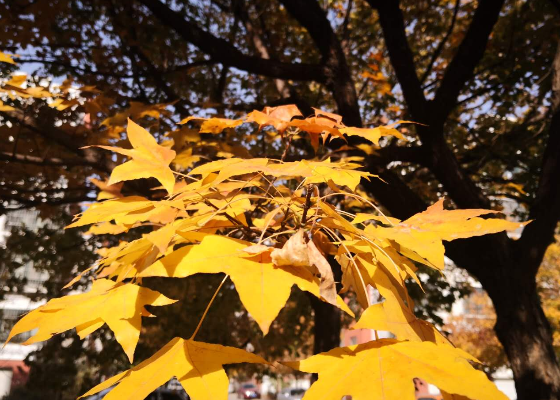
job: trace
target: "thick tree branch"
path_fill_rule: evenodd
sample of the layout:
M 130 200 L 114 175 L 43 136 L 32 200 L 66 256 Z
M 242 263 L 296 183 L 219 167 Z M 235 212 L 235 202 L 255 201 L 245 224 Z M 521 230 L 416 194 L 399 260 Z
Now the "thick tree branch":
M 409 110 L 416 122 L 427 122 L 427 102 L 422 89 L 421 84 L 416 71 L 413 54 L 407 41 L 403 14 L 400 8 L 398 0 L 367 0 L 371 7 L 377 10 L 379 15 L 379 19 L 383 32 L 384 38 L 389 54 L 390 59 L 398 80 L 402 88 L 403 94 Z
M 388 210 L 390 214 L 400 219 L 406 219 L 417 213 L 424 211 L 428 205 L 407 185 L 401 180 L 399 176 L 392 171 L 386 168 L 385 162 L 379 162 L 380 160 L 370 156 L 367 160 L 367 171 L 377 175 L 382 179 L 372 178 L 369 180 L 363 180 L 362 184 L 364 188 L 368 193 L 372 194 L 376 201 Z
M 252 22 L 243 0 L 233 0 L 233 10 L 245 28 L 247 35 L 252 42 L 256 50 L 263 59 L 271 59 L 276 60 L 276 57 L 273 57 L 269 49 L 266 45 L 258 30 Z M 280 79 L 273 79 L 278 92 L 282 98 L 286 98 L 290 97 L 290 91 L 285 80 Z
M 324 68 L 320 65 L 308 64 L 295 64 L 263 59 L 264 58 L 245 55 L 230 43 L 205 31 L 192 22 L 188 21 L 179 13 L 171 9 L 158 0 L 138 0 L 143 4 L 165 25 L 171 28 L 184 39 L 195 46 L 218 62 L 249 72 L 274 78 L 308 81 L 325 82 Z
M 82 158 L 70 159 L 63 159 L 55 157 L 48 158 L 44 159 L 40 157 L 33 156 L 20 154 L 15 154 L 4 152 L 0 152 L 0 161 L 16 162 L 26 164 L 30 164 L 44 166 L 64 167 L 79 166 L 84 166 L 97 167 L 97 164 Z
M 560 186 L 559 182 L 560 176 L 560 41 L 553 64 L 552 85 L 552 110 L 553 114 L 550 126 L 548 140 L 543 157 L 538 189 L 530 211 L 530 218 L 534 220 L 525 228 L 517 248 L 523 257 L 527 258 L 529 266 L 533 268 L 536 274 L 548 245 L 554 241 L 554 234 L 560 219 Z
M 560 0 L 549 0 L 549 1 L 556 10 L 560 13 Z
M 289 12 L 309 33 L 321 54 L 325 68 L 327 86 L 331 89 L 334 99 L 337 104 L 339 114 L 343 116 L 345 124 L 353 126 L 361 126 L 362 122 L 355 88 L 343 49 L 325 13 L 316 0 L 279 0 Z
M 377 157 L 385 163 L 389 163 L 393 161 L 398 161 L 416 164 L 423 166 L 427 166 L 428 160 L 422 148 L 417 146 L 416 147 L 406 146 L 388 145 L 390 146 L 383 147 L 375 151 L 376 154 L 369 157 Z
M 0 216 L 7 211 L 11 211 L 24 208 L 30 208 L 45 205 L 55 206 L 69 204 L 73 204 L 85 202 L 95 201 L 95 197 L 91 197 L 86 194 L 78 196 L 67 196 L 59 198 L 45 197 L 38 199 L 30 199 L 22 198 L 21 196 L 8 194 L 3 193 L 0 203 Z M 19 204 L 12 207 L 7 203 L 13 201 Z
M 453 200 L 461 208 L 486 208 L 489 203 L 478 187 L 474 184 L 462 169 L 452 151 L 444 140 L 443 129 L 443 124 L 449 114 L 442 115 L 440 109 L 427 102 L 417 75 L 412 52 L 407 41 L 403 15 L 400 9 L 398 0 L 368 0 L 369 4 L 378 11 L 386 45 L 388 49 L 391 62 L 403 91 L 406 103 L 413 119 L 418 122 L 423 122 L 427 126 L 418 126 L 416 129 L 422 141 L 422 146 L 426 155 L 427 164 L 439 181 L 443 184 Z M 453 107 L 456 101 L 456 97 L 453 102 Z
M 432 108 L 437 112 L 437 117 L 442 124 L 456 104 L 458 96 L 466 83 L 473 75 L 475 68 L 479 63 L 483 56 L 493 28 L 496 23 L 505 0 L 480 0 L 470 25 L 464 39 L 458 49 L 456 54 L 450 63 L 445 73 L 440 86 L 436 93 Z
M 21 126 L 51 142 L 56 143 L 72 153 L 82 158 L 93 167 L 103 172 L 110 173 L 116 164 L 100 150 L 95 148 L 90 148 L 82 149 L 87 143 L 80 137 L 73 135 L 51 126 L 40 125 L 38 122 L 30 118 L 25 118 L 12 112 L 8 113 L 4 112 L 0 112 L 2 117 L 16 125 Z
M 461 2 L 460 0 L 455 0 L 455 4 L 452 19 L 450 25 L 445 35 L 440 42 L 432 55 L 432 56 L 424 73 L 420 79 L 421 84 L 423 84 L 430 74 L 434 65 L 444 48 L 452 33 L 456 23 L 457 17 Z

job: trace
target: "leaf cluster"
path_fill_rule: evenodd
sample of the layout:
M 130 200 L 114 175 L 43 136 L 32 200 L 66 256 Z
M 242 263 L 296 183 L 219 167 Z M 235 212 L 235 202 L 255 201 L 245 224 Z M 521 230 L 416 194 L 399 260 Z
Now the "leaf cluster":
M 69 287 L 86 275 L 93 279 L 89 292 L 54 299 L 23 317 L 14 327 L 9 337 L 38 328 L 28 343 L 40 341 L 73 328 L 82 338 L 107 325 L 132 363 L 144 320 L 155 315 L 160 307 L 170 307 L 175 301 L 145 286 L 147 278 L 186 278 L 197 275 L 222 274 L 222 279 L 188 340 L 184 331 L 148 359 L 86 392 L 88 396 L 115 385 L 106 399 L 142 399 L 174 375 L 194 399 L 226 398 L 228 381 L 222 365 L 245 362 L 269 365 L 270 361 L 238 348 L 194 341 L 222 287 L 236 290 L 247 313 L 264 336 L 289 300 L 293 286 L 355 317 L 343 297 L 352 292 L 363 312 L 354 328 L 390 331 L 397 339 L 385 339 L 331 351 L 299 362 L 283 362 L 288 366 L 307 372 L 319 372 L 319 380 L 306 395 L 306 399 L 338 398 L 349 394 L 358 399 L 370 397 L 371 393 L 384 393 L 393 399 L 414 395 L 413 377 L 424 378 L 447 392 L 478 399 L 506 398 L 471 363 L 477 360 L 457 348 L 432 324 L 417 317 L 406 285 L 407 279 L 423 287 L 416 273 L 420 264 L 439 272 L 445 267 L 443 242 L 520 228 L 521 224 L 487 216 L 491 210 L 444 210 L 442 199 L 423 212 L 403 221 L 386 215 L 359 190 L 360 180 L 379 178 L 359 170 L 360 158 L 342 155 L 338 161 L 326 159 L 287 161 L 282 159 L 231 157 L 208 162 L 201 158 L 177 172 L 170 168 L 177 156 L 175 139 L 159 144 L 149 132 L 129 120 L 127 131 L 131 149 L 100 146 L 130 158 L 115 168 L 108 182 L 97 182 L 102 188 L 98 200 L 77 216 L 68 228 L 91 225 L 88 234 L 117 234 L 138 230 L 142 235 L 99 250 L 100 259 L 68 283 Z M 200 132 L 214 134 L 237 127 L 245 121 L 273 127 L 289 149 L 289 135 L 308 134 L 314 149 L 334 136 L 344 140 L 355 134 L 375 143 L 380 136 L 396 132 L 392 126 L 364 130 L 345 126 L 338 115 L 316 110 L 314 116 L 303 119 L 296 106 L 284 106 L 251 113 L 245 120 L 205 119 Z M 154 198 L 122 195 L 120 182 L 153 177 L 162 184 Z M 341 285 L 336 285 L 331 262 L 337 263 L 342 272 Z M 372 305 L 370 288 L 375 288 L 385 300 Z M 354 214 L 342 209 L 347 209 L 362 209 Z

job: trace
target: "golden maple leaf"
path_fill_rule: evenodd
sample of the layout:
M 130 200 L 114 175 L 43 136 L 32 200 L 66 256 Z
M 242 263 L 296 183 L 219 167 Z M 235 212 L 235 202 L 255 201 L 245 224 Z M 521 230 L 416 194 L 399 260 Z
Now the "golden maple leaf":
M 104 400 L 142 400 L 160 386 L 168 381 L 175 376 L 193 400 L 210 400 L 227 399 L 228 391 L 228 378 L 223 368 L 223 364 L 241 363 L 246 362 L 268 364 L 266 360 L 256 355 L 240 349 L 178 338 L 174 338 L 154 355 L 131 369 L 106 380 L 80 397 L 90 396 L 117 384 L 104 398 Z
M 262 252 L 258 254 L 252 254 L 242 251 L 253 243 L 215 235 L 207 235 L 200 244 L 181 248 L 159 260 L 139 273 L 139 277 L 159 276 L 166 277 L 185 277 L 200 273 L 225 273 L 230 275 L 242 302 L 250 314 L 258 324 L 264 334 L 268 333 L 269 327 L 289 298 L 292 286 L 296 285 L 302 290 L 307 291 L 320 298 L 320 282 L 309 270 L 288 266 L 275 266 L 272 262 L 269 252 Z M 337 296 L 336 305 L 352 316 L 353 314 L 341 298 Z
M 442 241 L 449 241 L 500 232 L 513 230 L 523 227 L 526 223 L 513 222 L 502 219 L 491 218 L 483 219 L 478 216 L 497 212 L 493 210 L 474 209 L 444 210 L 442 198 L 426 210 L 392 227 L 376 227 L 368 225 L 365 232 L 374 237 L 380 237 L 393 240 L 401 246 L 400 252 L 404 255 L 414 259 L 410 252 L 415 253 L 423 258 L 417 260 L 440 270 L 444 270 L 444 254 L 445 250 Z
M 0 52 L 0 62 L 10 63 L 11 64 L 16 65 L 16 62 L 13 60 L 12 55 L 2 52 Z
M 412 123 L 414 122 L 401 120 L 386 126 L 380 126 L 373 128 L 367 128 L 345 127 L 339 130 L 340 132 L 345 134 L 348 136 L 357 136 L 362 137 L 366 139 L 376 145 L 378 145 L 381 137 L 389 136 L 393 136 L 399 138 L 397 139 L 406 140 L 404 136 L 396 129 L 394 128 L 397 124 L 408 123 Z
M 413 304 L 406 305 L 398 294 L 398 291 L 389 278 L 382 270 L 378 269 L 373 278 L 375 286 L 384 298 L 384 302 L 375 304 L 368 307 L 361 316 L 359 321 L 354 325 L 352 329 L 371 329 L 392 332 L 399 340 L 424 341 L 430 341 L 439 344 L 450 344 L 448 340 L 430 323 L 420 319 L 415 316 L 413 310 Z
M 289 179 L 297 177 L 303 178 L 306 184 L 317 183 L 327 183 L 331 181 L 340 186 L 347 186 L 354 191 L 360 182 L 361 178 L 368 178 L 375 175 L 362 171 L 357 170 L 360 166 L 359 164 L 347 162 L 333 162 L 329 159 L 322 161 L 315 161 L 303 160 L 299 162 L 275 162 L 265 158 L 243 159 L 235 158 L 223 159 L 225 160 L 214 161 L 195 168 L 190 173 L 190 175 L 201 175 L 203 179 L 212 173 L 218 173 L 217 177 L 211 182 L 214 185 L 232 177 L 259 172 L 279 178 Z
M 175 183 L 175 178 L 173 173 L 169 166 L 176 154 L 175 151 L 167 148 L 158 144 L 153 136 L 143 128 L 129 119 L 127 129 L 127 135 L 129 140 L 132 145 L 133 149 L 125 149 L 109 146 L 94 146 L 122 154 L 132 158 L 133 159 L 118 166 L 113 170 L 108 184 L 112 185 L 119 182 L 129 180 L 152 177 L 158 180 L 162 184 L 169 194 L 173 194 L 173 190 Z
M 144 309 L 144 305 L 159 306 L 172 304 L 176 302 L 155 291 L 132 284 L 121 284 L 105 279 L 94 280 L 91 290 L 86 293 L 53 299 L 42 306 L 30 312 L 17 322 L 11 331 L 6 342 L 10 341 L 15 335 L 38 328 L 37 332 L 23 343 L 30 344 L 46 340 L 56 334 L 75 328 L 81 339 L 103 326 L 105 322 L 114 333 L 117 340 L 122 347 L 131 362 L 139 337 L 141 326 L 141 317 L 152 315 Z
M 141 196 L 129 196 L 124 198 L 112 199 L 102 202 L 92 204 L 88 209 L 83 212 L 79 218 L 65 228 L 71 228 L 88 225 L 93 223 L 106 222 L 117 219 L 121 216 L 124 216 L 130 212 L 134 212 L 148 208 L 151 209 L 153 208 L 152 202 Z
M 468 361 L 476 361 L 465 352 L 448 345 L 438 345 L 428 342 L 402 342 L 391 339 L 382 339 L 354 346 L 339 348 L 313 356 L 305 360 L 294 362 L 284 362 L 283 364 L 304 372 L 319 373 L 319 378 L 305 394 L 303 400 L 339 400 L 346 395 L 351 395 L 353 400 L 369 400 L 373 399 L 402 400 L 415 398 L 414 378 L 421 378 L 447 392 L 462 395 L 479 400 L 507 400 L 506 396 L 489 380 L 484 373 L 473 368 Z
M 209 133 L 216 134 L 221 133 L 225 129 L 230 128 L 234 128 L 242 124 L 244 122 L 241 120 L 234 120 L 230 119 L 213 117 L 214 118 L 206 118 L 191 116 L 186 118 L 179 122 L 179 124 L 185 124 L 192 120 L 203 120 L 199 133 Z
M 246 120 L 248 122 L 254 122 L 258 124 L 260 129 L 264 126 L 273 126 L 278 132 L 283 133 L 289 125 L 293 118 L 297 116 L 302 116 L 301 112 L 295 105 L 291 104 L 292 105 L 286 105 L 275 107 L 265 107 L 262 112 L 255 110 L 248 114 Z

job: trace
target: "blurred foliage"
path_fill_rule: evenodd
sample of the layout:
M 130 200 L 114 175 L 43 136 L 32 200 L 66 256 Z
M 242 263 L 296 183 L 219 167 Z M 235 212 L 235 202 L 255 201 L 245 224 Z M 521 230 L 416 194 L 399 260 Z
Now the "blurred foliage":
M 126 118 L 131 117 L 159 137 L 173 138 L 176 146 L 192 146 L 192 129 L 175 125 L 185 115 L 212 115 L 234 117 L 264 106 L 296 102 L 305 113 L 311 113 L 310 105 L 327 110 L 336 110 L 330 87 L 325 83 L 277 79 L 251 74 L 218 62 L 192 45 L 138 2 L 74 0 L 35 1 L 19 0 L 0 3 L 0 49 L 21 55 L 18 66 L 0 62 L 0 81 L 3 89 L 15 71 L 25 70 L 28 74 L 22 86 L 46 88 L 68 106 L 52 107 L 52 99 L 1 95 L 5 104 L 18 109 L 14 112 L 0 111 L 0 212 L 34 207 L 49 224 L 36 231 L 14 230 L 0 256 L 3 294 L 21 292 L 25 283 L 13 273 L 27 261 L 49 274 L 45 292 L 32 293 L 33 299 L 56 297 L 75 272 L 82 271 L 92 263 L 99 244 L 83 238 L 77 230 L 63 231 L 76 209 L 69 211 L 66 205 L 93 200 L 99 190 L 87 177 L 106 178 L 114 161 L 109 154 L 79 149 L 88 144 L 117 144 L 122 140 Z M 505 4 L 484 56 L 461 94 L 458 105 L 445 124 L 446 140 L 463 168 L 491 200 L 493 206 L 525 219 L 538 182 L 538 174 L 549 123 L 550 71 L 560 23 L 549 1 L 511 1 Z M 409 117 L 406 104 L 387 51 L 376 13 L 363 1 L 330 0 L 320 2 L 342 44 L 356 87 L 364 126 L 375 125 Z M 322 58 L 307 31 L 275 1 L 255 0 L 248 2 L 205 0 L 196 2 L 176 1 L 172 6 L 188 21 L 231 43 L 244 54 L 263 56 L 253 37 L 260 37 L 271 59 L 286 62 L 316 63 Z M 464 35 L 478 1 L 469 1 L 401 0 L 408 38 L 426 97 L 431 100 Z M 292 342 L 309 352 L 311 344 L 311 309 L 304 295 L 296 291 L 267 337 L 257 342 L 247 339 L 259 335 L 232 289 L 225 287 L 211 312 L 224 313 L 207 319 L 200 332 L 201 339 L 242 347 L 250 344 L 258 352 L 266 350 L 279 357 L 279 342 Z M 51 386 L 47 377 L 56 369 L 61 387 L 53 387 L 52 398 L 72 398 L 93 381 L 123 369 L 124 359 L 108 359 L 88 338 L 84 348 L 74 336 L 65 333 L 28 359 L 33 367 L 25 399 L 40 395 Z M 170 284 L 153 279 L 149 284 L 185 305 L 153 311 L 159 317 L 147 322 L 138 351 L 141 360 L 173 336 L 183 336 L 194 330 L 192 315 L 200 315 L 219 280 L 205 286 L 194 277 Z M 395 173 L 428 203 L 447 194 L 439 180 L 425 167 L 408 159 L 397 161 L 400 149 L 419 145 L 414 126 L 406 130 L 407 145 L 383 139 L 384 147 L 367 150 L 379 155 L 387 168 Z M 210 157 L 248 152 L 254 156 L 281 154 L 281 148 L 262 131 L 239 130 L 204 138 L 197 156 Z M 426 294 L 410 287 L 419 314 L 438 322 L 437 310 L 448 310 L 454 300 L 469 291 L 465 286 L 450 288 L 436 272 L 424 271 Z M 557 256 L 548 255 L 540 274 L 541 293 L 550 321 L 558 333 L 557 272 Z M 136 185 L 125 185 L 122 193 L 152 195 L 153 181 L 141 181 Z M 305 140 L 294 139 L 295 156 L 311 159 L 315 154 Z M 489 323 L 480 329 L 479 340 L 496 346 Z M 98 336 L 105 349 L 115 344 L 110 335 L 103 331 Z M 503 359 L 491 348 L 488 365 L 498 365 Z M 61 360 L 51 368 L 40 365 L 42 360 Z M 164 326 L 167 336 L 157 333 Z M 319 155 L 331 152 L 327 147 Z

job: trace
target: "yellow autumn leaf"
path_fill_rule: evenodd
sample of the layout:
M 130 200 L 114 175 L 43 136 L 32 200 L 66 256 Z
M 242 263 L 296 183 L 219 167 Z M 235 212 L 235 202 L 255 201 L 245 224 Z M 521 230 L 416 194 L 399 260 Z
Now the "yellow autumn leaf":
M 329 112 L 319 109 L 313 107 L 315 118 L 321 121 L 321 124 L 333 127 L 341 128 L 345 126 L 342 122 L 342 116 L 334 113 Z
M 26 88 L 21 87 L 27 82 L 27 74 L 19 74 L 17 75 L 12 75 L 8 81 L 4 83 L 0 89 L 0 92 L 8 93 L 8 95 L 12 100 L 16 97 L 27 98 L 42 98 L 57 97 L 57 95 L 49 92 L 46 87 L 38 86 L 29 86 L 28 84 Z
M 330 180 L 339 186 L 346 186 L 354 191 L 359 184 L 362 178 L 369 179 L 369 177 L 375 177 L 377 176 L 367 172 L 356 170 L 362 166 L 360 164 L 341 161 L 337 162 L 332 162 L 328 159 L 324 161 L 311 161 L 303 160 L 302 164 L 310 168 L 311 172 L 310 176 L 306 177 L 305 182 L 306 184 L 317 183 L 328 183 Z
M 152 202 L 140 196 L 131 196 L 122 198 L 111 200 L 93 204 L 81 214 L 81 216 L 65 228 L 70 228 L 88 225 L 93 223 L 104 222 L 114 220 L 129 213 L 148 208 L 153 209 Z
M 420 319 L 415 316 L 412 310 L 412 304 L 407 306 L 399 296 L 398 291 L 389 278 L 383 271 L 378 269 L 373 277 L 374 284 L 385 300 L 381 303 L 374 304 L 368 307 L 361 316 L 359 321 L 353 327 L 353 329 L 371 329 L 391 332 L 400 340 L 423 341 L 428 341 L 440 344 L 449 344 L 449 342 L 433 325 L 426 321 Z
M 164 257 L 139 273 L 139 277 L 159 276 L 164 277 L 185 277 L 200 273 L 225 273 L 229 275 L 234 284 L 242 302 L 250 314 L 258 324 L 264 334 L 268 333 L 269 327 L 289 298 L 292 286 L 296 285 L 302 290 L 307 291 L 320 298 L 320 281 L 309 271 L 302 268 L 287 266 L 274 266 L 269 252 L 264 252 L 254 255 L 244 252 L 245 248 L 250 247 L 252 243 L 230 238 L 213 235 L 208 235 L 197 245 L 183 247 Z M 353 314 L 341 298 L 337 295 L 337 306 L 353 316 Z
M 342 256 L 350 257 L 344 254 L 339 256 L 343 272 L 343 277 L 342 281 L 345 286 L 353 286 L 356 291 L 361 290 L 362 285 L 370 285 L 375 287 L 383 293 L 382 289 L 379 285 L 384 285 L 390 290 L 402 298 L 407 298 L 407 293 L 405 284 L 405 280 L 410 276 L 421 286 L 420 282 L 414 271 L 414 267 L 412 263 L 404 257 L 400 256 L 395 250 L 390 247 L 372 246 L 365 242 L 361 241 L 352 242 L 347 240 L 342 247 L 345 251 L 349 251 L 356 254 L 352 259 L 345 261 Z M 367 308 L 369 305 L 369 301 L 364 301 L 363 295 L 358 298 L 362 307 Z
M 81 396 L 85 397 L 93 395 L 112 386 L 116 385 L 104 398 L 104 400 L 142 400 L 155 390 L 173 377 L 177 378 L 192 400 L 227 400 L 229 380 L 223 368 L 224 364 L 245 363 L 269 364 L 266 360 L 256 355 L 240 349 L 179 338 L 174 338 L 154 355 L 131 369 L 110 378 Z
M 6 342 L 10 341 L 15 335 L 38 328 L 37 332 L 30 337 L 24 344 L 30 344 L 46 340 L 56 334 L 75 328 L 82 339 L 106 323 L 114 333 L 117 340 L 122 347 L 131 362 L 139 337 L 141 326 L 141 316 L 148 313 L 143 306 L 161 306 L 176 303 L 170 299 L 159 293 L 133 284 L 116 284 L 112 281 L 104 279 L 94 281 L 91 290 L 86 293 L 53 299 L 42 306 L 30 312 L 17 322 L 11 331 Z
M 411 121 L 407 121 L 401 120 L 386 126 L 381 126 L 373 128 L 365 128 L 347 127 L 340 129 L 340 132 L 345 134 L 349 136 L 358 136 L 366 139 L 376 145 L 378 145 L 381 137 L 389 136 L 393 136 L 399 138 L 397 139 L 406 140 L 404 136 L 396 129 L 394 128 L 397 124 L 408 123 L 414 123 Z
M 493 210 L 472 209 L 460 210 L 444 210 L 442 198 L 424 212 L 417 214 L 393 227 L 374 227 L 370 224 L 365 230 L 369 235 L 393 240 L 406 249 L 400 250 L 403 255 L 410 257 L 404 250 L 408 249 L 423 258 L 426 265 L 434 267 L 440 270 L 444 270 L 444 254 L 445 250 L 442 241 L 449 241 L 505 231 L 510 231 L 523 227 L 526 223 L 511 222 L 503 219 L 490 218 L 484 219 L 478 216 L 497 212 Z
M 89 230 L 83 234 L 99 235 L 106 234 L 116 235 L 127 231 L 128 229 L 127 227 L 120 225 L 113 224 L 109 222 L 103 222 L 93 226 L 91 226 Z
M 468 398 L 468 397 L 455 394 L 451 394 L 444 391 L 441 391 L 441 394 L 443 398 L 443 400 L 473 400 Z
M 0 52 L 0 62 L 10 63 L 11 64 L 16 65 L 16 62 L 13 60 L 12 55 L 2 52 Z
M 216 134 L 221 133 L 225 129 L 230 128 L 234 128 L 242 124 L 244 120 L 235 120 L 223 118 L 216 118 L 218 117 L 210 118 L 206 118 L 191 116 L 186 118 L 179 122 L 179 124 L 185 124 L 192 120 L 203 120 L 199 133 L 209 133 Z
M 14 88 L 20 88 L 27 80 L 27 74 L 21 74 L 17 75 L 12 75 L 9 81 L 6 82 L 6 85 L 11 87 Z
M 100 191 L 97 197 L 97 201 L 103 200 L 123 197 L 121 193 L 122 187 L 124 183 L 122 182 L 111 185 L 108 184 L 108 180 L 104 181 L 99 180 L 95 178 L 88 178 L 92 183 L 100 189 Z
M 109 146 L 96 146 L 107 150 L 114 151 L 132 158 L 133 159 L 118 166 L 113 170 L 108 184 L 111 185 L 123 181 L 136 179 L 153 177 L 159 181 L 171 196 L 175 183 L 175 178 L 173 173 L 169 166 L 176 154 L 175 151 L 167 148 L 158 144 L 153 136 L 143 128 L 138 125 L 129 119 L 127 129 L 127 135 L 129 140 L 132 145 L 133 149 L 125 149 Z
M 448 345 L 439 345 L 429 342 L 402 342 L 390 339 L 382 339 L 354 346 L 339 348 L 313 356 L 303 361 L 282 363 L 300 371 L 319 374 L 319 378 L 306 393 L 302 400 L 339 400 L 346 395 L 352 396 L 352 400 L 369 400 L 374 399 L 397 400 L 415 399 L 415 390 L 413 379 L 419 377 L 449 393 L 454 393 L 478 400 L 507 400 L 506 396 L 489 380 L 484 372 L 476 370 L 469 362 L 474 360 L 466 352 Z
M 267 126 L 273 126 L 278 132 L 282 133 L 290 125 L 290 121 L 296 116 L 303 116 L 296 105 L 290 104 L 292 105 L 286 105 L 275 107 L 265 107 L 262 112 L 256 110 L 248 114 L 246 120 L 248 122 L 256 122 L 260 127 Z
M 0 111 L 6 112 L 10 111 L 14 111 L 15 109 L 14 107 L 7 105 L 4 104 L 3 101 L 0 100 Z
M 177 155 L 173 161 L 173 164 L 185 169 L 191 168 L 196 162 L 200 161 L 201 157 L 202 156 L 196 155 L 192 155 L 192 148 L 188 148 L 188 149 L 184 151 Z
M 216 184 L 232 177 L 242 175 L 259 172 L 272 176 L 287 179 L 297 177 L 304 178 L 306 184 L 315 183 L 327 183 L 331 181 L 340 186 L 347 186 L 354 191 L 363 177 L 367 179 L 375 175 L 362 171 L 357 170 L 360 166 L 359 164 L 346 162 L 332 162 L 328 159 L 324 161 L 315 161 L 303 160 L 299 162 L 274 162 L 268 159 L 263 158 L 247 159 L 230 158 L 224 160 L 214 161 L 195 168 L 191 171 L 190 175 L 202 175 L 203 179 L 211 173 L 218 173 L 217 177 L 211 184 Z
M 108 127 L 109 129 L 124 126 L 129 118 L 132 119 L 140 119 L 146 117 L 151 117 L 158 120 L 162 114 L 169 115 L 169 111 L 166 110 L 167 107 L 172 105 L 176 102 L 167 103 L 147 104 L 135 101 L 130 101 L 129 107 L 120 112 L 119 112 L 114 115 L 103 120 L 101 125 Z M 81 88 L 82 92 L 85 88 Z
M 368 286 L 370 283 L 368 278 L 367 280 L 367 272 L 359 264 L 355 262 L 354 258 L 347 254 L 342 254 L 335 257 L 341 266 L 342 274 L 342 278 L 341 282 L 342 286 L 340 293 L 346 293 L 352 286 L 358 302 L 364 309 L 370 306 L 370 294 L 368 290 Z
M 65 99 L 59 98 L 50 103 L 49 102 L 49 107 L 57 109 L 59 111 L 63 111 L 72 106 L 80 104 L 78 100 L 76 99 Z
M 317 117 L 310 117 L 303 120 L 298 119 L 291 121 L 290 125 L 299 129 L 307 133 L 310 137 L 312 147 L 317 151 L 319 144 L 319 136 L 322 136 L 324 144 L 330 137 L 343 137 L 342 133 L 338 129 L 333 121 L 327 118 Z
M 366 213 L 357 213 L 355 217 L 351 222 L 353 224 L 357 224 L 372 220 L 374 220 L 386 225 L 396 225 L 402 221 L 396 218 L 383 215 L 378 215 Z
M 176 227 L 172 224 L 168 224 L 150 233 L 143 236 L 145 238 L 158 248 L 161 253 L 165 254 L 168 246 L 171 240 L 176 232 Z
M 204 133 L 215 133 L 213 134 L 221 133 L 224 129 L 237 127 L 244 122 L 240 120 L 233 120 L 221 118 L 210 118 L 202 123 L 199 133 Z

